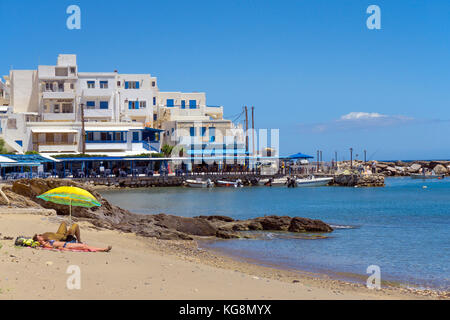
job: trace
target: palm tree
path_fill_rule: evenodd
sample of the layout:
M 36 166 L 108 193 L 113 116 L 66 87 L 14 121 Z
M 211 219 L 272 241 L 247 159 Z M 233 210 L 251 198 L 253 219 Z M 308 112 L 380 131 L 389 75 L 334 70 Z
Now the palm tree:
M 161 149 L 161 150 L 165 157 L 170 157 L 174 148 L 174 146 L 171 146 L 167 144 L 165 144 Z

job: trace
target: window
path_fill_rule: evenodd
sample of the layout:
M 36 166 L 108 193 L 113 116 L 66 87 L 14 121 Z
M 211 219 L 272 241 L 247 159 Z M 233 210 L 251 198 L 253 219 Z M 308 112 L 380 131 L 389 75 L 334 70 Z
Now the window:
M 74 84 L 72 82 L 70 85 L 70 89 L 74 89 Z
M 189 100 L 189 106 L 191 109 L 195 109 L 197 106 L 197 101 L 195 100 Z
M 126 81 L 125 84 L 125 89 L 139 89 L 139 82 L 137 81 Z
M 138 101 L 129 101 L 129 109 L 139 109 L 139 105 Z
M 186 101 L 185 100 L 181 100 L 181 108 L 184 109 L 186 108 Z
M 156 86 L 156 82 L 154 81 L 152 81 L 152 87 L 155 87 Z
M 173 107 L 174 105 L 174 99 L 167 99 L 166 102 L 166 106 L 169 107 Z
M 95 88 L 95 81 L 87 81 L 87 87 L 93 89 L 91 88 Z
M 100 88 L 103 89 L 107 89 L 108 87 L 108 81 L 100 81 Z
M 62 113 L 71 113 L 73 112 L 72 108 L 72 104 L 62 104 Z
M 191 137 L 195 137 L 196 133 L 196 128 L 195 127 L 191 127 L 190 130 L 190 135 Z
M 139 108 L 141 109 L 146 108 L 146 101 L 140 101 L 139 104 Z
M 100 109 L 108 109 L 109 105 L 109 102 L 107 101 L 100 101 Z
M 60 112 L 60 108 L 59 104 L 55 104 L 57 105 L 54 105 L 54 113 L 59 113 Z
M 114 135 L 114 140 L 117 141 L 122 141 L 122 132 L 115 132 Z
M 86 135 L 86 141 L 94 141 L 94 133 L 92 132 L 87 132 Z
M 63 83 L 59 83 L 58 86 L 58 90 L 59 92 L 63 92 L 64 90 L 64 84 Z
M 153 97 L 153 105 L 156 105 L 156 97 Z
M 90 109 L 94 109 L 95 107 L 95 101 L 87 101 L 86 104 L 87 108 Z
M 76 70 L 76 68 L 75 67 L 71 67 L 70 69 L 70 73 L 73 74 L 75 74 Z
M 117 81 L 117 86 L 120 87 L 121 85 L 121 81 Z
M 133 132 L 133 141 L 139 141 L 140 140 L 139 137 L 139 132 Z
M 51 83 L 46 83 L 46 91 L 53 91 L 53 84 Z
M 156 121 L 157 121 L 157 114 L 154 114 L 153 116 L 153 120 Z
M 206 127 L 201 127 L 201 136 L 204 137 L 206 133 Z
M 215 142 L 215 134 L 216 128 L 214 127 L 210 127 L 209 130 L 210 142 Z

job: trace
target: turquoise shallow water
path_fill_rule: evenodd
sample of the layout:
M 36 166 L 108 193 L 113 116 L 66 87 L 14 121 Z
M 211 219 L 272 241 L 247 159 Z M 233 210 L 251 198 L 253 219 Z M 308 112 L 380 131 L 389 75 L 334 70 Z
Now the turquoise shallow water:
M 113 203 L 137 213 L 152 214 L 161 212 L 183 216 L 210 215 L 227 215 L 239 220 L 271 214 L 308 217 L 322 220 L 337 227 L 328 239 L 316 240 L 294 239 L 269 232 L 263 240 L 238 240 L 218 241 L 207 245 L 225 252 L 259 260 L 263 263 L 280 265 L 289 268 L 317 272 L 351 273 L 366 276 L 366 270 L 369 265 L 378 265 L 381 269 L 382 280 L 397 281 L 414 286 L 450 290 L 449 268 L 450 261 L 450 179 L 425 181 L 406 178 L 391 178 L 386 180 L 386 188 L 355 188 L 329 187 L 288 189 L 283 187 L 251 187 L 239 189 L 216 188 L 212 189 L 161 188 L 107 191 L 102 194 Z

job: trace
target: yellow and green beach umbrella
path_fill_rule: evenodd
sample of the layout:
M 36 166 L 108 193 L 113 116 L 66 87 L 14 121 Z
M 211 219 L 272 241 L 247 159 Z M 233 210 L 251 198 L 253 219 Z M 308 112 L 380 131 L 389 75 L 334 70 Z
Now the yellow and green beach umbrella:
M 69 205 L 70 207 L 70 220 L 71 218 L 72 206 L 76 206 L 85 207 L 89 208 L 101 205 L 93 195 L 87 191 L 83 189 L 77 187 L 63 186 L 48 191 L 36 197 L 38 198 L 58 204 Z

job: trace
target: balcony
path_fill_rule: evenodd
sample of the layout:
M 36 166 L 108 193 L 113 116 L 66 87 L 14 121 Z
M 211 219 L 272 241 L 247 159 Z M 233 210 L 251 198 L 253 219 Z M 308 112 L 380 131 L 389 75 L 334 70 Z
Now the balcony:
M 75 118 L 75 113 L 43 113 L 42 116 L 43 121 L 75 121 L 76 117 Z
M 44 91 L 43 94 L 43 99 L 60 99 L 71 100 L 75 99 L 75 94 L 74 92 L 56 91 Z
M 86 149 L 87 151 L 98 150 L 125 150 L 129 147 L 126 141 L 104 141 L 98 140 L 100 141 L 86 141 Z
M 128 108 L 124 110 L 124 113 L 129 116 L 138 116 L 143 117 L 147 116 L 150 111 L 146 108 L 134 109 L 128 109 Z
M 89 88 L 87 89 L 83 89 L 83 96 L 86 97 L 108 97 L 112 96 L 113 92 L 113 89 L 105 88 Z
M 53 152 L 51 153 L 58 152 L 70 152 L 70 153 L 79 151 L 78 150 L 78 145 L 76 144 L 69 144 L 61 142 L 60 143 L 50 142 L 44 142 L 42 143 L 33 145 L 33 150 L 40 152 Z
M 85 119 L 86 118 L 111 118 L 112 116 L 112 110 L 110 109 L 86 109 L 85 107 L 84 112 Z

